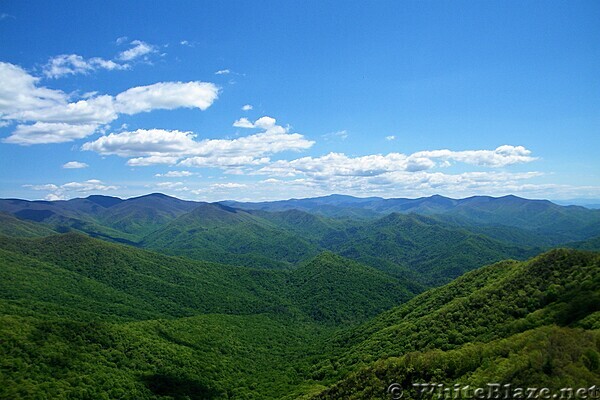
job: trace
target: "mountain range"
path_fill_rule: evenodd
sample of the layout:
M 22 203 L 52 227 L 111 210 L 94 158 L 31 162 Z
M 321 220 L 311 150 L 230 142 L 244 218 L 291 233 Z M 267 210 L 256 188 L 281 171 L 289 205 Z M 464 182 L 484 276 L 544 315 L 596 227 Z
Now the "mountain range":
M 388 399 L 387 387 L 394 382 L 406 387 L 405 398 L 416 398 L 410 382 L 481 385 L 492 382 L 553 387 L 588 387 L 600 379 L 600 210 L 508 196 L 497 198 L 481 196 L 458 200 L 437 196 L 419 199 L 356 198 L 336 195 L 318 198 L 258 203 L 184 201 L 158 193 L 129 199 L 95 195 L 66 201 L 0 200 L 0 398 L 263 399 Z
M 98 238 L 200 260 L 260 268 L 288 268 L 310 259 L 323 251 L 331 251 L 395 275 L 429 286 L 446 282 L 475 267 L 508 258 L 524 259 L 556 246 L 588 241 L 600 236 L 600 211 L 577 206 L 560 206 L 545 200 L 529 200 L 511 196 L 496 198 L 481 196 L 458 200 L 438 196 L 416 199 L 359 198 L 337 195 L 318 198 L 261 203 L 241 203 L 231 202 L 209 203 L 186 201 L 160 194 L 152 194 L 125 200 L 106 196 L 93 196 L 65 201 L 29 201 L 13 199 L 0 199 L 0 211 L 26 222 L 40 224 L 39 232 L 80 232 Z

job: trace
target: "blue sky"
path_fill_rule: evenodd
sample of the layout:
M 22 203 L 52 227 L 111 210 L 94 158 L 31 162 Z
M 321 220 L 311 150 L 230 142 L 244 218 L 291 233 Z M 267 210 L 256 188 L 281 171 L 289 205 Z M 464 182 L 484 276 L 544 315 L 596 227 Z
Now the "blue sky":
M 0 2 L 0 197 L 60 199 L 100 194 L 128 197 L 156 191 L 195 200 L 266 200 L 342 193 L 361 196 L 412 197 L 440 194 L 453 197 L 514 194 L 531 198 L 568 199 L 600 199 L 600 3 L 593 1 L 360 2 L 306 1 L 298 2 L 116 1 L 89 2 L 5 1 Z

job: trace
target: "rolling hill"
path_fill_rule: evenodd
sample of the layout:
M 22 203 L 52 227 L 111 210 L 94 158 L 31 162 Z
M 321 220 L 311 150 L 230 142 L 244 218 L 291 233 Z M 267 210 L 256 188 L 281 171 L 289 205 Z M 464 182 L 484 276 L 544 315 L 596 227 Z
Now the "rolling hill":
M 265 219 L 247 212 L 218 204 L 205 204 L 197 207 L 191 212 L 182 215 L 160 229 L 145 237 L 141 245 L 148 248 L 164 251 L 170 254 L 181 255 L 197 259 L 264 268 L 284 268 L 317 255 L 319 251 L 315 245 Z
M 185 201 L 157 193 L 123 200 L 113 197 L 96 195 L 64 201 L 28 201 L 16 199 L 0 199 L 0 211 L 11 214 L 19 219 L 44 224 L 51 229 L 61 232 L 65 232 L 73 230 L 86 233 L 94 237 L 129 244 L 135 244 L 145 235 L 155 230 L 180 215 L 191 210 L 201 203 Z
M 588 240 L 600 234 L 599 210 L 559 206 L 548 201 L 528 200 L 512 196 L 497 198 L 481 196 L 457 200 L 436 196 L 418 199 L 404 199 L 358 198 L 336 195 L 319 198 L 263 203 L 235 203 L 238 208 L 225 205 L 234 203 L 207 203 L 185 201 L 157 193 L 125 200 L 103 196 L 52 202 L 8 199 L 0 201 L 0 209 L 25 222 L 39 226 L 38 232 L 81 232 L 97 238 L 205 261 L 272 269 L 291 268 L 305 262 L 323 251 L 330 251 L 426 287 L 445 283 L 467 271 L 506 258 L 526 259 L 556 245 Z M 322 208 L 336 208 L 335 217 L 325 215 Z M 27 230 L 10 229 L 11 233 L 27 235 Z
M 324 197 L 255 203 L 226 202 L 230 206 L 249 210 L 278 211 L 296 209 L 327 216 L 354 215 L 379 216 L 394 213 L 408 214 L 412 213 L 430 216 L 439 216 L 444 219 L 467 225 L 491 226 L 505 226 L 524 229 L 552 241 L 553 245 L 570 241 L 586 239 L 600 234 L 600 211 L 577 206 L 561 206 L 546 200 L 530 200 L 511 195 L 496 198 L 487 196 L 477 196 L 461 199 L 452 199 L 437 195 L 414 199 L 397 198 L 385 199 L 376 197 L 364 198 L 356 198 L 351 196 L 332 195 Z
M 189 260 L 102 241 L 77 233 L 68 233 L 38 238 L 0 238 L 0 374 L 3 384 L 0 388 L 1 398 L 50 397 L 54 398 L 109 397 L 132 398 L 277 398 L 300 392 L 305 375 L 320 354 L 319 343 L 336 330 L 365 321 L 379 312 L 413 296 L 400 281 L 373 269 L 331 254 L 322 254 L 295 271 L 262 270 Z
M 541 385 L 556 388 L 589 384 L 600 378 L 600 341 L 600 254 L 558 249 L 525 262 L 505 261 L 466 274 L 448 285 L 424 293 L 403 305 L 382 314 L 361 326 L 334 337 L 330 343 L 330 351 L 336 355 L 315 368 L 314 374 L 324 379 L 328 376 L 344 376 L 339 382 L 314 398 L 333 399 L 389 398 L 385 390 L 390 383 L 398 382 L 410 389 L 411 382 L 437 382 L 485 385 L 486 379 L 525 386 L 533 380 Z M 417 397 L 413 390 L 408 398 Z
M 330 252 L 324 252 L 305 264 L 292 271 L 288 283 L 290 287 L 292 300 L 300 309 L 316 321 L 337 324 L 352 324 L 366 319 L 407 300 L 414 296 L 410 289 L 413 285 L 403 284 L 398 280 L 376 269 L 365 266 Z
M 331 250 L 341 255 L 381 269 L 389 273 L 405 277 L 408 269 L 414 277 L 427 286 L 433 286 L 445 283 L 469 270 L 497 261 L 509 258 L 525 259 L 539 253 L 542 250 L 521 247 L 501 242 L 456 226 L 450 225 L 432 218 L 414 214 L 408 215 L 393 213 L 353 230 L 352 235 L 346 235 L 334 239 L 326 246 Z
M 18 219 L 10 214 L 0 212 L 0 235 L 19 237 L 39 237 L 58 233 L 57 232 L 44 225 Z
M 385 388 L 393 381 L 406 385 L 413 381 L 458 382 L 480 385 L 491 380 L 527 385 L 532 380 L 551 387 L 587 385 L 600 379 L 600 254 L 573 250 L 554 250 L 527 261 L 505 261 L 472 271 L 446 285 L 414 296 L 403 282 L 379 270 L 325 252 L 291 270 L 282 271 L 236 267 L 169 256 L 90 238 L 76 232 L 39 238 L 0 238 L 0 249 L 0 398 L 82 398 L 87 397 L 225 399 L 229 398 L 280 399 L 312 398 L 333 399 L 389 398 Z M 414 398 L 415 393 L 407 391 L 406 398 Z

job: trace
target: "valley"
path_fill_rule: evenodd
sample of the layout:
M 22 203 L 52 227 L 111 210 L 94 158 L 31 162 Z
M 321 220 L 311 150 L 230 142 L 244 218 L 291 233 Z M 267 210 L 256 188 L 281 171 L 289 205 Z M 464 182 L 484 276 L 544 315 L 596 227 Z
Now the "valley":
M 600 210 L 560 206 L 550 202 L 510 197 L 454 200 L 437 196 L 420 199 L 364 199 L 341 196 L 268 203 L 205 203 L 184 201 L 158 193 L 126 200 L 101 195 L 59 202 L 0 199 L 0 328 L 0 398 L 36 398 L 279 399 L 386 399 L 388 385 L 395 381 L 409 388 L 411 382 L 428 381 L 481 385 L 492 380 L 557 387 L 585 385 L 600 379 Z M 416 398 L 416 392 L 406 391 L 405 398 Z

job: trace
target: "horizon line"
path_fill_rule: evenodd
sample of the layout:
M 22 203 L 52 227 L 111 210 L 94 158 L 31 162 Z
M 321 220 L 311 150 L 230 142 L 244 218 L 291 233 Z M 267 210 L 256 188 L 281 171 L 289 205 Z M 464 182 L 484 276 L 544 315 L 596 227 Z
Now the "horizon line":
M 38 199 L 33 200 L 15 197 L 0 198 L 0 200 L 16 200 L 34 202 L 40 202 L 53 203 L 66 202 L 79 199 L 84 200 L 93 197 L 115 198 L 124 201 L 151 196 L 163 196 L 183 201 L 187 201 L 212 204 L 230 202 L 250 204 L 308 200 L 317 199 L 322 199 L 335 196 L 351 198 L 361 200 L 373 199 L 386 200 L 416 200 L 433 198 L 435 197 L 458 201 L 480 197 L 485 198 L 497 199 L 514 197 L 520 199 L 531 201 L 548 201 L 558 205 L 582 205 L 580 204 L 567 204 L 572 201 L 585 201 L 590 202 L 589 205 L 600 205 L 600 199 L 582 198 L 577 198 L 562 200 L 555 200 L 547 198 L 529 198 L 511 194 L 499 196 L 494 196 L 485 194 L 462 197 L 455 198 L 438 194 L 434 194 L 429 196 L 408 197 L 357 196 L 338 193 L 332 193 L 327 195 L 310 197 L 304 197 L 296 198 L 296 197 L 271 200 L 246 201 L 231 199 L 227 199 L 215 201 L 192 200 L 184 199 L 171 195 L 160 192 L 152 192 L 150 193 L 128 197 L 123 197 L 100 194 L 93 194 L 83 197 L 74 197 L 67 199 L 52 200 Z

